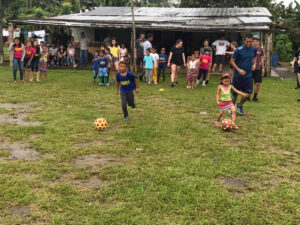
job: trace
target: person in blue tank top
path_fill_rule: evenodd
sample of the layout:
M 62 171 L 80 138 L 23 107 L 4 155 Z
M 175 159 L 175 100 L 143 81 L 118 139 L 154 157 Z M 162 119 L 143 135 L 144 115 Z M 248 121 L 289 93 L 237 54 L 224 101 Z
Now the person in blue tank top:
M 240 101 L 237 105 L 238 112 L 243 115 L 244 115 L 243 105 L 248 99 L 252 93 L 253 87 L 252 75 L 252 71 L 256 69 L 256 61 L 257 49 L 252 46 L 253 38 L 252 34 L 247 34 L 244 39 L 244 45 L 240 47 L 235 50 L 229 63 L 234 67 L 233 85 L 236 89 L 243 92 L 247 94 L 247 96 L 243 96 Z M 234 97 L 233 98 L 233 103 L 235 104 L 237 100 L 237 95 L 233 93 Z

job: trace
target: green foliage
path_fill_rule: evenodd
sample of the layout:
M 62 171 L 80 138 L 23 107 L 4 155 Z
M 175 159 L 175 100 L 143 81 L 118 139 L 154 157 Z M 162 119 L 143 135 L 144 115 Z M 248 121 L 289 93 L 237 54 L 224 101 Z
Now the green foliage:
M 275 44 L 274 51 L 277 55 L 278 54 L 280 60 L 284 62 L 288 62 L 292 60 L 293 56 L 293 45 L 287 34 L 281 34 L 277 36 L 276 35 L 275 42 L 276 40 Z
M 69 2 L 63 2 L 61 5 L 62 14 L 68 14 L 72 13 L 72 9 L 73 7 L 71 3 Z

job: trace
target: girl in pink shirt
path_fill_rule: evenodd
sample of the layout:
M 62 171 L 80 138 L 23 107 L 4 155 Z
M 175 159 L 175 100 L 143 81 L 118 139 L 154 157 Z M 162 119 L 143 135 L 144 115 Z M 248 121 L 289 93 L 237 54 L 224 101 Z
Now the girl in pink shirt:
M 20 71 L 20 80 L 23 81 L 23 62 L 25 55 L 25 49 L 23 44 L 21 43 L 19 38 L 15 38 L 13 43 L 9 46 L 9 51 L 12 53 L 13 57 L 13 77 L 15 84 L 17 81 L 17 76 L 16 78 L 18 67 Z

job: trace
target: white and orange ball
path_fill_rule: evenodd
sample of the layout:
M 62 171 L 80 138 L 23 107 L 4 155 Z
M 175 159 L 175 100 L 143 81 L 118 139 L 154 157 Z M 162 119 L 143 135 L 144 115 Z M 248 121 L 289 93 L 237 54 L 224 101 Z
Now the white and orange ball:
M 108 125 L 106 120 L 102 118 L 99 118 L 95 120 L 94 125 L 95 128 L 100 131 L 106 129 Z
M 229 119 L 224 119 L 222 122 L 222 129 L 225 131 L 229 131 L 233 129 L 233 122 Z

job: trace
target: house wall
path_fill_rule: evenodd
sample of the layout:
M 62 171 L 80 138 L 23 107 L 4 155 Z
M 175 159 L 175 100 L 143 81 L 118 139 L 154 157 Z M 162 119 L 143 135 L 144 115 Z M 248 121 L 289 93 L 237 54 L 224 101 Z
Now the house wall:
M 81 31 L 82 32 L 84 32 L 87 38 L 91 40 L 92 41 L 96 40 L 95 39 L 95 29 L 93 28 L 77 27 L 73 27 L 71 28 L 72 32 L 72 37 L 73 35 L 75 40 L 79 40 L 80 38 Z

